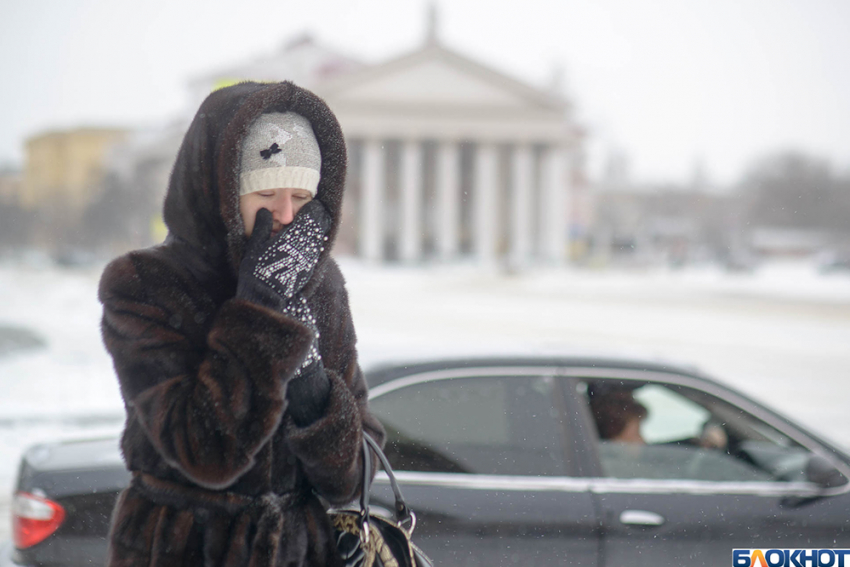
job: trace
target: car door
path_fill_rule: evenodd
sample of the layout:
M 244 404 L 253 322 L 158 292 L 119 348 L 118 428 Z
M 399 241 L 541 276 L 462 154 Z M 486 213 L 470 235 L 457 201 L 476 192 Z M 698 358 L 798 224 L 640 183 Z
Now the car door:
M 573 452 L 574 411 L 567 411 L 563 384 L 553 368 L 457 368 L 408 375 L 371 389 L 370 408 L 387 429 L 386 453 L 401 484 L 407 501 L 418 517 L 413 539 L 437 564 L 497 566 L 504 565 L 552 565 L 597 566 L 598 556 L 598 521 L 586 480 L 574 476 L 579 467 Z M 392 510 L 392 497 L 386 482 L 379 474 L 373 489 L 373 500 Z
M 850 543 L 847 485 L 831 490 L 831 496 L 821 497 L 822 489 L 807 481 L 806 468 L 816 448 L 803 433 L 726 390 L 715 388 L 691 377 L 639 372 L 608 373 L 595 369 L 576 382 L 576 391 L 585 402 L 583 409 L 590 434 L 588 441 L 595 449 L 600 468 L 591 488 L 603 519 L 602 565 L 683 565 L 730 566 L 733 548 L 804 547 L 848 547 Z M 605 406 L 613 398 L 620 414 L 640 415 L 640 441 L 616 440 Z

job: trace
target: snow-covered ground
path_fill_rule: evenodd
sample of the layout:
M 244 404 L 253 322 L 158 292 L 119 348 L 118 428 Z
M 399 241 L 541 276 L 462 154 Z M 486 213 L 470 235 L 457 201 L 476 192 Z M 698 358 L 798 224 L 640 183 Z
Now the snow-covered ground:
M 515 276 L 461 265 L 379 269 L 349 259 L 341 262 L 347 282 L 363 359 L 516 352 L 598 352 L 647 355 L 692 363 L 845 446 L 850 446 L 850 291 L 850 274 L 819 275 L 806 264 L 774 264 L 751 274 L 729 274 L 713 269 L 625 271 L 541 270 Z M 95 296 L 101 267 L 81 270 L 0 264 L 0 429 L 0 542 L 8 535 L 8 500 L 21 452 L 35 441 L 119 432 L 123 410 L 110 361 L 101 344 L 99 332 L 100 307 Z M 46 346 L 7 352 L 2 343 L 23 328 L 42 338 Z

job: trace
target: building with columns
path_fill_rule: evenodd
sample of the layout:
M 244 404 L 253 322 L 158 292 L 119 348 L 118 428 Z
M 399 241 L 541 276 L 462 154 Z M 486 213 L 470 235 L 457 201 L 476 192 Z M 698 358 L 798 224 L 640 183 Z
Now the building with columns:
M 473 259 L 483 264 L 506 263 L 517 268 L 530 263 L 558 264 L 567 259 L 571 193 L 580 134 L 571 120 L 569 103 L 554 93 L 536 89 L 452 51 L 432 39 L 420 49 L 386 63 L 362 68 L 313 85 L 338 116 L 351 151 L 344 238 L 355 243 L 356 254 L 370 261 L 404 261 Z

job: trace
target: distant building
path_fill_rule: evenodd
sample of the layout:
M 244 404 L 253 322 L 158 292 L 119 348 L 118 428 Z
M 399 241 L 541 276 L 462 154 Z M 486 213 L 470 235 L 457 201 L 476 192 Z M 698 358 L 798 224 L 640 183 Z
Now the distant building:
M 0 168 L 0 206 L 17 206 L 21 197 L 23 182 L 23 176 L 21 171 L 17 169 L 4 169 Z
M 73 211 L 80 211 L 95 198 L 100 189 L 106 167 L 108 153 L 112 147 L 126 136 L 127 132 L 121 129 L 89 128 L 80 128 L 72 130 L 48 132 L 31 137 L 26 142 L 26 161 L 19 203 L 22 208 L 32 210 L 61 203 L 62 207 L 68 207 Z
M 356 230 L 358 255 L 373 261 L 392 259 L 415 262 L 428 257 L 448 260 L 469 256 L 484 264 L 504 260 L 518 266 L 531 260 L 560 264 L 566 257 L 568 242 L 568 216 L 571 158 L 577 146 L 576 128 L 569 119 L 569 104 L 556 95 L 530 87 L 452 51 L 434 42 L 410 54 L 315 86 L 338 116 L 353 151 L 349 203 Z
M 593 260 L 599 264 L 620 263 L 644 265 L 663 264 L 677 266 L 696 261 L 721 260 L 737 240 L 733 196 L 707 192 L 696 187 L 664 186 L 635 186 L 619 185 L 601 188 L 596 195 L 594 206 Z

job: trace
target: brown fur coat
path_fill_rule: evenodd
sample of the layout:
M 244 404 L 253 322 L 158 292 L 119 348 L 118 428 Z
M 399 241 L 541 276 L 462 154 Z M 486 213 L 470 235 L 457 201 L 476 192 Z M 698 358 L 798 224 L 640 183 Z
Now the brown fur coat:
M 130 253 L 113 261 L 103 273 L 99 294 L 104 307 L 102 328 L 105 344 L 113 358 L 128 416 L 121 446 L 128 467 L 134 474 L 133 484 L 120 496 L 112 520 L 109 561 L 112 566 L 207 565 L 211 566 L 334 565 L 337 561 L 332 531 L 318 494 L 332 504 L 348 503 L 359 493 L 362 467 L 361 432 L 366 430 L 381 441 L 382 427 L 369 413 L 366 386 L 357 361 L 354 331 L 342 274 L 327 253 L 339 224 L 346 159 L 343 137 L 335 117 L 320 98 L 287 82 L 275 85 L 244 83 L 213 92 L 204 102 L 188 130 L 174 166 L 163 212 L 170 235 L 163 245 Z M 287 414 L 286 386 L 309 348 L 311 336 L 307 328 L 286 315 L 234 297 L 239 263 L 246 240 L 238 206 L 238 160 L 241 141 L 253 119 L 265 111 L 297 111 L 311 122 L 323 156 L 318 196 L 334 218 L 328 246 L 304 291 L 321 335 L 319 349 L 332 386 L 324 416 L 301 428 Z

